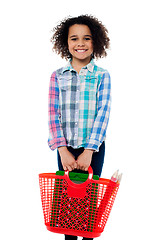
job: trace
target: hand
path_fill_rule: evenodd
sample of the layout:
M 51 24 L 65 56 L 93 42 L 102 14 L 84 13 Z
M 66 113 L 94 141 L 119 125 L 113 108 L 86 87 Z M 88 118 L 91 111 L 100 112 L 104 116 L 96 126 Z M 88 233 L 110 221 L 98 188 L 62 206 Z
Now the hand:
M 83 170 L 84 171 L 88 171 L 88 169 L 91 163 L 92 159 L 93 150 L 87 149 L 85 149 L 82 154 L 81 153 L 77 159 L 77 169 Z
M 59 147 L 58 149 L 61 159 L 62 165 L 64 170 L 68 170 L 71 171 L 75 169 L 76 167 L 77 169 L 77 165 L 74 155 L 71 153 L 70 153 L 66 147 Z

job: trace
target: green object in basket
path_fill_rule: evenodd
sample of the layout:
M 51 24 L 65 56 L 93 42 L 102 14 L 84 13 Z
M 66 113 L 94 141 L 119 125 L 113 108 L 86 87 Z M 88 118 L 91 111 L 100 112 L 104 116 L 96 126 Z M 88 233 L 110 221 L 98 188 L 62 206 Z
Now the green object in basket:
M 88 174 L 84 173 L 72 172 L 74 171 L 70 172 L 69 171 L 69 176 L 70 180 L 74 182 L 75 183 L 80 184 L 84 182 L 88 179 Z M 64 175 L 64 171 L 58 171 L 57 170 L 56 175 L 62 176 Z M 93 179 L 95 180 L 99 180 L 99 176 L 97 175 L 93 175 Z

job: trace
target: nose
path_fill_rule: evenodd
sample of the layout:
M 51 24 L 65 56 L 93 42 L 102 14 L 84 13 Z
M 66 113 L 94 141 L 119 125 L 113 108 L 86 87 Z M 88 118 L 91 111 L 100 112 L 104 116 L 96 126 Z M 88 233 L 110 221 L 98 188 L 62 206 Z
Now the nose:
M 79 40 L 78 42 L 78 46 L 84 46 L 85 45 L 83 41 L 84 40 Z

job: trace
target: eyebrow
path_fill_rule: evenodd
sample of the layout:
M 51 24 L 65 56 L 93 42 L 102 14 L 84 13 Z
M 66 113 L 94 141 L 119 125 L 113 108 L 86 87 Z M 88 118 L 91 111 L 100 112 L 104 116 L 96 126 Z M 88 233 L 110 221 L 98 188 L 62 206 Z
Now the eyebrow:
M 73 35 L 71 36 L 69 37 L 71 38 L 79 36 L 77 35 Z M 86 36 L 91 37 L 93 36 L 89 35 L 84 35 L 86 38 Z

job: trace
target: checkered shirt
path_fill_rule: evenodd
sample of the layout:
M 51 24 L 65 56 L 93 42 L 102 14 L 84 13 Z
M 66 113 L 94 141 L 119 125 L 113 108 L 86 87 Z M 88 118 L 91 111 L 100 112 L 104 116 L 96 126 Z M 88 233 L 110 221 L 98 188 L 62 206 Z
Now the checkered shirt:
M 61 146 L 71 146 L 74 148 L 84 147 L 86 149 L 92 149 L 98 152 L 100 146 L 106 137 L 106 131 L 109 118 L 111 99 L 111 87 L 110 76 L 107 70 L 105 70 L 95 65 L 94 60 L 90 60 L 92 61 L 86 66 L 82 68 L 78 75 L 69 62 L 66 67 L 61 68 L 52 73 L 50 81 L 49 92 L 49 136 L 48 141 L 49 147 L 53 150 Z

